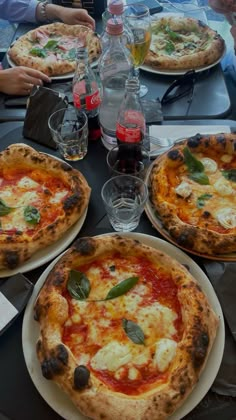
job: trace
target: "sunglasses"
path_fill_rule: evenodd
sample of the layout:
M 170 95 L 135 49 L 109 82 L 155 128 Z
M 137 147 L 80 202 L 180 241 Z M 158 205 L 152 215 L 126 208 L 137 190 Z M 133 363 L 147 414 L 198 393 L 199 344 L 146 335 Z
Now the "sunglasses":
M 161 104 L 163 105 L 175 102 L 177 100 L 185 96 L 190 94 L 191 95 L 190 100 L 191 102 L 193 97 L 194 87 L 196 80 L 196 72 L 193 70 L 191 70 L 186 72 L 183 76 L 173 81 L 164 94 L 161 100 Z

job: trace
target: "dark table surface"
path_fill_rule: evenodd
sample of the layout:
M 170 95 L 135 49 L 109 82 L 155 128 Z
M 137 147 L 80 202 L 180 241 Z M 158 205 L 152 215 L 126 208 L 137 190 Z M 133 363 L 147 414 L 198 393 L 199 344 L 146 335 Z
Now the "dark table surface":
M 198 119 L 202 119 L 225 118 L 229 117 L 231 110 L 231 104 L 223 72 L 220 64 L 218 64 L 207 70 L 198 73 L 194 89 L 194 93 L 192 99 L 190 93 L 176 102 L 163 106 L 163 115 L 165 120 Z M 141 70 L 140 75 L 141 82 L 147 85 L 149 90 L 144 99 L 152 99 L 161 98 L 166 90 L 175 79 L 180 76 L 157 74 Z M 25 103 L 21 106 L 12 104 L 6 95 L 0 94 L 0 121 L 23 120 L 25 115 Z M 14 36 L 13 41 L 26 32 L 35 27 L 33 24 L 20 24 Z M 62 80 L 55 80 L 47 87 L 58 88 L 58 84 L 62 85 Z M 4 68 L 10 67 L 6 55 L 2 63 Z M 102 29 L 101 24 L 101 20 L 97 19 L 97 31 L 100 33 Z M 71 91 L 71 80 L 65 79 L 67 85 L 66 89 Z M 62 91 L 65 88 L 61 87 Z
M 0 338 L 0 370 L 1 374 L 0 385 L 0 420 L 56 420 L 61 418 L 45 401 L 40 395 L 33 383 L 28 372 L 25 362 L 22 349 L 22 331 L 23 313 L 15 321 Z M 84 160 L 72 164 L 72 166 L 80 170 L 85 176 L 92 189 L 91 198 L 86 219 L 78 237 L 97 235 L 113 231 L 107 219 L 100 195 L 101 187 L 109 176 L 106 160 L 106 150 L 99 141 L 90 143 L 88 153 Z M 232 420 L 236 418 L 236 398 L 219 395 L 210 390 L 199 404 L 184 419 L 189 420 L 194 419 L 215 420 Z M 12 143 L 23 141 L 38 150 L 59 156 L 58 152 L 36 143 L 22 138 L 22 123 L 18 122 L 0 124 L 0 150 Z M 136 232 L 144 233 L 156 237 L 160 237 L 144 213 Z M 49 263 L 24 274 L 35 284 Z M 209 124 L 224 124 L 236 128 L 236 123 L 232 121 L 209 121 Z M 196 121 L 180 121 L 181 124 L 196 124 Z M 192 257 L 201 267 L 201 258 Z M 205 124 L 205 121 L 199 121 L 199 124 Z M 229 335 L 227 328 L 225 333 Z M 172 120 L 171 124 L 176 124 Z M 7 279 L 0 280 L 7 281 Z

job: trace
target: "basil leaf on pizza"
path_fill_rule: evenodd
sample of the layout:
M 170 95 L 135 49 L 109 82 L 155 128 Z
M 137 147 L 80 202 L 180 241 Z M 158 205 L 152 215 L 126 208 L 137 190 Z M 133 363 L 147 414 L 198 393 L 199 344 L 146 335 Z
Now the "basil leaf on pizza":
M 112 288 L 108 293 L 105 299 L 106 300 L 108 300 L 116 298 L 126 293 L 136 285 L 139 279 L 138 277 L 131 277 L 122 281 Z
M 24 217 L 26 221 L 27 222 L 31 224 L 35 224 L 39 223 L 40 219 L 40 213 L 36 207 L 28 205 L 24 209 Z
M 43 48 L 35 47 L 30 50 L 30 54 L 32 54 L 33 56 L 42 57 L 40 58 L 45 58 L 47 55 L 46 51 Z
M 89 279 L 88 279 L 84 273 L 75 270 L 71 270 L 67 286 L 67 288 L 71 296 L 76 299 L 80 300 L 84 300 L 88 298 L 90 291 L 91 288 Z
M 216 63 L 223 55 L 225 48 L 225 44 L 223 38 L 214 30 L 200 21 L 189 17 L 171 16 L 165 16 L 152 21 L 151 27 L 152 33 L 151 45 L 145 59 L 144 64 L 158 70 L 180 70 L 184 72 L 190 69 L 196 69 Z
M 82 414 L 94 420 L 98 420 L 102 418 L 111 419 L 141 420 L 146 419 L 166 419 L 181 406 L 199 381 L 204 370 L 214 342 L 219 321 L 206 296 L 190 272 L 177 261 L 160 250 L 149 247 L 136 240 L 115 234 L 83 238 L 78 239 L 59 259 L 49 273 L 35 303 L 35 319 L 39 322 L 40 332 L 36 350 L 45 380 L 52 380 L 66 393 L 78 409 L 78 418 Z M 89 298 L 83 301 L 74 299 L 68 291 L 67 286 L 71 271 L 83 273 L 90 281 L 91 288 Z M 113 284 L 121 284 L 124 278 L 133 279 L 133 283 L 129 280 L 117 299 L 99 300 L 113 289 Z M 110 270 L 115 265 L 115 271 Z
M 229 170 L 223 170 L 222 173 L 225 178 L 233 182 L 236 182 L 236 169 L 231 169 Z
M 139 325 L 132 321 L 124 318 L 122 321 L 122 325 L 124 330 L 129 338 L 136 344 L 145 344 L 145 337 L 143 332 Z
M 14 211 L 15 209 L 16 208 L 10 207 L 1 199 L 0 200 L 0 216 L 4 216 Z
M 150 198 L 155 214 L 158 214 L 157 226 L 163 226 L 173 240 L 180 246 L 201 255 L 223 256 L 236 251 L 236 135 L 223 133 L 214 135 L 202 135 L 198 134 L 175 145 L 166 153 L 157 158 L 153 165 L 149 178 L 150 188 Z

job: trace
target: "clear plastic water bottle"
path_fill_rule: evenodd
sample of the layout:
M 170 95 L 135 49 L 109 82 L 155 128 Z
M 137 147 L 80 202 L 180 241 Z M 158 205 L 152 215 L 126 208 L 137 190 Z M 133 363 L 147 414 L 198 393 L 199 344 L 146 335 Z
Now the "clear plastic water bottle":
M 116 137 L 116 125 L 118 112 L 125 92 L 125 81 L 131 76 L 133 69 L 133 64 L 132 57 L 130 53 L 123 44 L 122 36 L 123 32 L 123 25 L 122 20 L 117 18 L 118 19 L 109 19 L 107 23 L 106 29 L 109 39 L 109 45 L 102 55 L 99 62 L 99 70 L 102 87 L 102 101 L 100 106 L 99 117 L 103 142 L 106 148 L 110 148 L 117 144 Z
M 101 35 L 101 40 L 102 50 L 105 51 L 105 50 L 108 46 L 109 42 L 109 37 L 106 30 L 106 26 L 107 22 L 110 18 L 117 19 L 117 18 L 122 20 L 123 26 L 123 32 L 122 37 L 124 45 L 128 48 L 132 48 L 131 47 L 134 42 L 134 38 L 133 33 L 125 17 L 124 12 L 124 4 L 123 0 L 109 0 L 107 4 L 107 8 L 102 15 L 103 25 L 103 31 Z
M 96 77 L 89 63 L 88 57 L 88 53 L 87 48 L 83 47 L 78 49 L 77 56 L 77 67 L 74 76 L 72 84 L 73 98 L 74 106 L 85 111 L 87 115 L 88 119 L 88 128 L 89 132 L 88 139 L 91 140 L 98 140 L 101 136 L 101 132 L 99 120 L 99 106 L 101 102 L 100 93 Z

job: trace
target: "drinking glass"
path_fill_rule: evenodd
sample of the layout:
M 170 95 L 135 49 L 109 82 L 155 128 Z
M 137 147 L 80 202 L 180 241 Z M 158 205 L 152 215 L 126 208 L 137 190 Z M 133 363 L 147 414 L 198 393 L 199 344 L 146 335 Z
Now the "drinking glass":
M 137 227 L 146 202 L 148 197 L 148 188 L 143 180 L 134 176 L 128 175 L 119 175 L 108 180 L 104 185 L 102 189 L 101 194 L 109 220 L 114 230 L 117 231 L 127 232 L 132 231 Z
M 56 110 L 49 118 L 48 124 L 52 137 L 56 144 L 63 158 L 68 161 L 77 161 L 83 159 L 87 153 L 88 147 L 88 121 L 87 116 L 85 112 L 77 109 L 72 106 L 64 109 Z
M 125 17 L 133 33 L 134 41 L 129 47 L 134 61 L 134 72 L 136 77 L 139 77 L 139 70 L 140 66 L 144 63 L 145 58 L 149 50 L 150 45 L 151 41 L 151 19 L 149 9 L 145 4 L 137 3 L 129 6 L 125 8 Z M 148 91 L 147 86 L 141 84 L 139 93 L 140 97 L 145 96 Z

